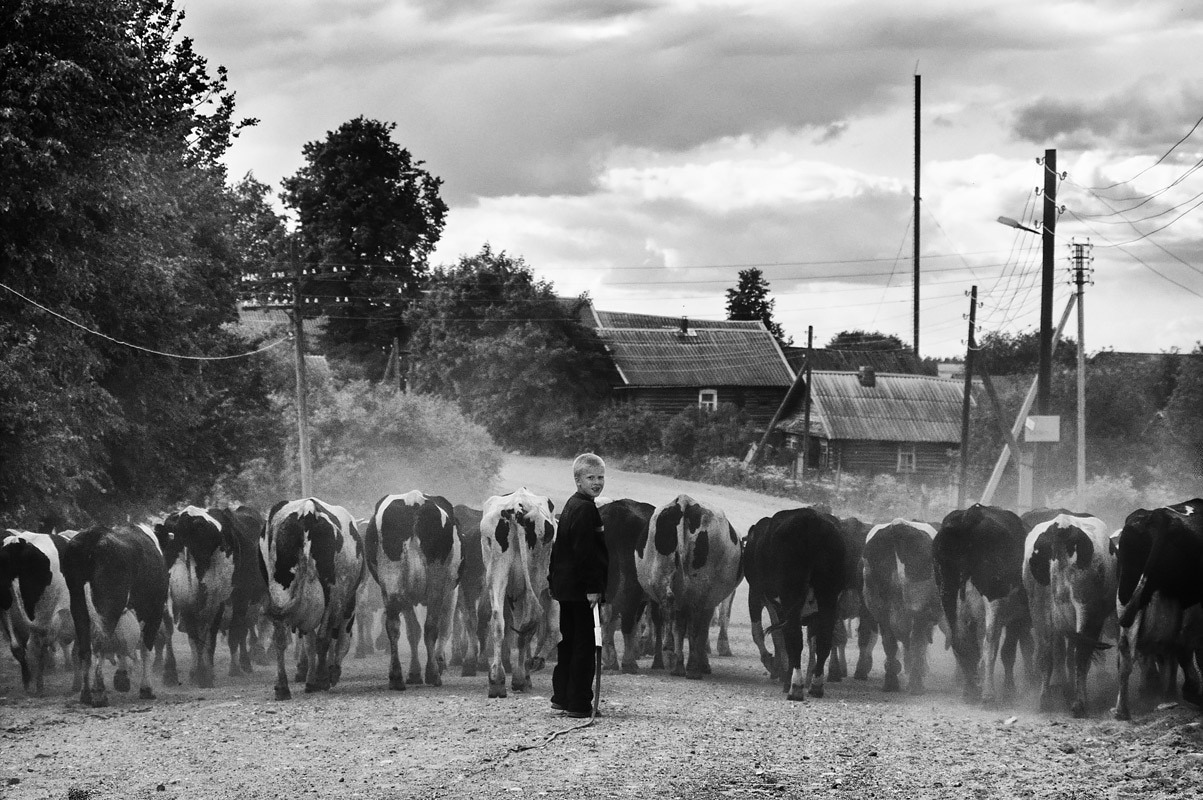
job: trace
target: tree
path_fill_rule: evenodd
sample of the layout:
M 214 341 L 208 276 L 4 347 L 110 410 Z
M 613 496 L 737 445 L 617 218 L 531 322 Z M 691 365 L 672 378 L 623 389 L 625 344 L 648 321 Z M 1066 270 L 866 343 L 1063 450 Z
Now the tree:
M 1175 454 L 1184 468 L 1183 473 L 1192 477 L 1196 487 L 1199 475 L 1203 474 L 1203 343 L 1195 348 L 1192 357 L 1186 359 L 1178 373 L 1176 384 L 1172 395 L 1164 410 L 1165 427 L 1160 437 L 1167 447 L 1165 452 Z
M 500 444 L 530 451 L 556 447 L 561 433 L 598 408 L 608 397 L 610 389 L 608 361 L 596 336 L 576 319 L 580 304 L 560 300 L 549 283 L 536 279 L 524 260 L 493 251 L 487 243 L 477 255 L 462 258 L 456 265 L 436 270 L 430 277 L 428 293 L 415 309 L 411 375 L 414 389 L 457 400 L 465 413 L 487 428 Z
M 438 194 L 442 181 L 422 168 L 422 163 L 390 138 L 396 125 L 360 117 L 345 123 L 322 140 L 304 145 L 305 165 L 283 183 L 283 201 L 298 216 L 301 256 L 310 276 L 301 284 L 304 296 L 315 299 L 314 312 L 330 317 L 325 331 L 336 351 L 371 363 L 379 374 L 394 339 L 406 340 L 406 313 L 423 286 L 428 258 L 442 234 L 447 207 Z
M 842 331 L 834 336 L 826 345 L 827 349 L 844 350 L 877 350 L 886 351 L 905 350 L 909 349 L 900 338 L 892 334 L 886 334 L 874 331 L 870 331 L 856 330 Z
M 978 358 L 993 375 L 1010 375 L 1027 374 L 1034 375 L 1038 372 L 1040 357 L 1040 331 L 1031 330 L 1013 334 L 994 331 L 984 333 L 979 343 Z M 1062 337 L 1055 350 L 1053 360 L 1055 365 L 1064 368 L 1074 368 L 1076 361 L 1076 344 L 1073 339 Z
M 787 337 L 779 323 L 773 320 L 774 299 L 769 298 L 769 284 L 758 267 L 739 271 L 738 284 L 733 288 L 726 290 L 727 302 L 727 319 L 732 320 L 760 320 L 782 347 L 792 345 L 792 337 Z
M 220 159 L 240 127 L 255 121 L 233 122 L 234 97 L 222 68 L 211 78 L 206 62 L 179 33 L 183 15 L 169 2 L 92 3 L 81 0 L 7 2 L 0 11 L 0 91 L 6 110 L 0 117 L 0 302 L 0 372 L 6 388 L 0 399 L 0 516 L 18 525 L 42 515 L 70 516 L 77 523 L 120 516 L 184 497 L 204 486 L 246 443 L 233 428 L 264 407 L 252 374 L 201 362 L 150 354 L 139 347 L 206 358 L 233 354 L 247 346 L 222 325 L 235 319 L 236 247 L 229 230 L 229 206 Z

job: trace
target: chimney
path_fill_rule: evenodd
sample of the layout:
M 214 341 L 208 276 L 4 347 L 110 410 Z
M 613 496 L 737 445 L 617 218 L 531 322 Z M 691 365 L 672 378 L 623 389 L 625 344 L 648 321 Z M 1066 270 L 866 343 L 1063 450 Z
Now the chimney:
M 682 316 L 680 322 L 680 335 L 685 336 L 689 335 L 689 330 L 688 319 L 686 316 Z
M 865 387 L 875 387 L 875 369 L 870 366 L 860 366 L 858 372 L 858 379 L 860 384 Z

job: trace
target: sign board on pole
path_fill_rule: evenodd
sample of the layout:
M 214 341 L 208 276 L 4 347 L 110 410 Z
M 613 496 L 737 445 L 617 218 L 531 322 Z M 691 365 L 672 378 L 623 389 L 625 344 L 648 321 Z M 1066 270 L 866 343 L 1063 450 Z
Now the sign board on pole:
M 1060 442 L 1060 415 L 1029 415 L 1026 419 L 1024 425 L 1024 442 Z

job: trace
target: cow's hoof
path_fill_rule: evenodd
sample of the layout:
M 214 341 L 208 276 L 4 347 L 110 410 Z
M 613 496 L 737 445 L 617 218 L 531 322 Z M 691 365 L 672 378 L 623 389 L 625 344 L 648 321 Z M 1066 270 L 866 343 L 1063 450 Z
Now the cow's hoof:
M 1131 721 L 1131 714 L 1127 709 L 1113 708 L 1112 713 L 1113 717 L 1118 721 Z
M 180 683 L 177 669 L 173 666 L 164 668 L 162 675 L 162 682 L 166 685 L 176 686 Z
M 307 677 L 307 669 L 298 669 L 295 673 L 293 677 L 293 681 L 296 682 L 301 683 L 305 681 Z
M 863 672 L 857 671 L 853 676 L 854 680 L 863 681 L 868 680 L 869 675 L 868 671 Z
M 1070 706 L 1071 713 L 1074 718 L 1085 718 L 1087 715 L 1085 705 L 1082 701 L 1076 701 Z
M 488 698 L 503 698 L 507 697 L 507 692 L 505 686 L 503 685 L 498 686 L 493 684 L 490 684 L 488 692 Z
M 535 656 L 530 659 L 527 666 L 529 671 L 539 671 L 544 669 L 546 663 L 544 657 L 540 656 Z
M 676 665 L 671 669 L 669 670 L 669 674 L 678 677 L 682 677 L 686 675 L 686 671 L 684 667 L 680 665 Z
M 291 699 L 291 693 L 290 688 L 286 685 L 282 686 L 278 685 L 274 687 L 274 696 L 277 701 L 287 700 Z
M 328 687 L 326 688 L 332 688 L 338 684 L 341 678 L 341 665 L 336 665 L 330 668 L 329 675 L 330 675 Z
M 819 698 L 824 697 L 825 692 L 823 684 L 814 684 L 809 688 L 809 693 L 812 697 Z
M 127 670 L 119 670 L 115 672 L 113 679 L 113 688 L 118 691 L 127 692 L 131 689 L 131 684 Z
M 838 674 L 829 675 L 826 682 L 837 683 L 842 682 L 842 676 Z
M 687 679 L 694 680 L 698 680 L 702 679 L 705 673 L 700 670 L 694 669 L 688 669 L 684 671 L 684 675 Z
M 804 687 L 790 687 L 787 694 L 787 699 L 791 701 L 800 702 L 805 702 L 805 692 Z
M 620 666 L 620 672 L 623 674 L 639 674 L 639 668 L 637 663 L 622 663 Z
M 153 691 L 150 687 L 140 687 L 139 692 L 139 698 L 145 700 L 151 700 L 155 699 L 155 695 Z
M 407 686 L 406 682 L 402 676 L 390 676 L 388 689 L 395 691 L 402 691 L 406 690 Z
M 238 663 L 240 670 L 248 675 L 253 672 L 253 664 L 252 660 L 248 654 L 244 653 L 239 658 Z
M 728 643 L 724 642 L 719 642 L 716 649 L 717 651 L 717 655 L 721 657 L 732 657 L 733 653 Z
M 423 677 L 421 672 L 415 669 L 409 672 L 406 677 L 406 681 L 411 684 L 420 685 L 423 683 Z
M 532 688 L 532 684 L 531 680 L 528 677 L 524 682 L 512 681 L 511 688 L 516 692 L 525 692 Z
M 428 669 L 424 679 L 427 686 L 442 686 L 442 681 L 438 669 Z
M 896 692 L 900 691 L 901 686 L 897 675 L 893 674 L 887 674 L 883 682 L 883 691 L 888 692 Z

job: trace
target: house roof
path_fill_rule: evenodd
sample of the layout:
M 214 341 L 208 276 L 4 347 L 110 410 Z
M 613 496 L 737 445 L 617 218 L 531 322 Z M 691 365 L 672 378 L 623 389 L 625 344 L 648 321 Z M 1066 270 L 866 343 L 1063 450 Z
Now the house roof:
M 890 441 L 956 443 L 960 441 L 963 381 L 922 375 L 876 373 L 873 387 L 862 386 L 857 372 L 812 371 L 810 434 L 833 440 Z M 803 433 L 803 408 L 789 409 L 779 427 L 789 433 Z
M 593 327 L 614 363 L 625 387 L 695 387 L 748 386 L 789 388 L 795 376 L 774 337 L 760 321 L 698 320 L 675 317 L 600 310 L 590 304 L 580 312 L 581 320 Z
M 811 370 L 844 371 L 855 371 L 864 366 L 872 367 L 879 373 L 919 374 L 923 371 L 919 361 L 911 350 L 881 350 L 812 348 Z M 796 372 L 803 370 L 806 364 L 807 347 L 785 347 L 784 351 L 792 369 Z

